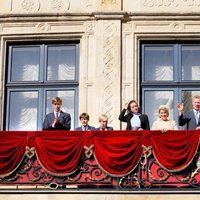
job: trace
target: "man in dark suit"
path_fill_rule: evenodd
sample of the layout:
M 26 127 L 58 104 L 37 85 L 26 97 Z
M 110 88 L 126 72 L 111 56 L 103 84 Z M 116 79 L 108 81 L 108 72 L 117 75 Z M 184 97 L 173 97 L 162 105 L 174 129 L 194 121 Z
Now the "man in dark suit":
M 177 107 L 179 112 L 179 126 L 183 126 L 186 125 L 188 131 L 189 130 L 195 130 L 200 129 L 200 97 L 199 95 L 195 95 L 192 99 L 192 105 L 193 109 L 184 113 L 183 114 L 184 107 L 183 103 L 177 103 Z
M 54 97 L 52 100 L 53 112 L 46 115 L 45 119 L 43 123 L 43 130 L 70 130 L 71 126 L 71 117 L 69 113 L 66 113 L 61 110 L 62 103 L 62 99 L 58 97 Z
M 99 116 L 99 121 L 100 127 L 96 128 L 96 130 L 104 131 L 113 130 L 113 127 L 110 127 L 106 124 L 108 124 L 108 117 L 104 114 L 103 114 Z
M 80 126 L 76 128 L 75 129 L 75 130 L 84 131 L 88 131 L 95 130 L 95 127 L 91 126 L 88 124 L 89 120 L 89 115 L 86 113 L 82 113 L 79 117 L 80 123 L 81 121 L 81 126 Z

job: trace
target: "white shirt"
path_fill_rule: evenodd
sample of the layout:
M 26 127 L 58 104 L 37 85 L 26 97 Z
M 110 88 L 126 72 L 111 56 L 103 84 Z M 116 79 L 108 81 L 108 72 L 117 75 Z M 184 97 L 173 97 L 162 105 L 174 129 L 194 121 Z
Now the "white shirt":
M 132 130 L 138 130 L 141 126 L 141 121 L 139 117 L 141 115 L 137 113 L 132 115 L 134 116 L 131 118 L 131 122 L 130 120 Z
M 54 114 L 55 118 L 59 117 L 60 113 L 61 112 L 55 112 L 54 110 Z

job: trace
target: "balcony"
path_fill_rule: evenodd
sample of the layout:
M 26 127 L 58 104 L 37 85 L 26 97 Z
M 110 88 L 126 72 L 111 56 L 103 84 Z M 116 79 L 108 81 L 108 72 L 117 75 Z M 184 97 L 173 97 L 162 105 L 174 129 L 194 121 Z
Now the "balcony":
M 0 149 L 0 194 L 6 191 L 11 193 L 21 192 L 25 193 L 50 192 L 60 193 L 83 192 L 130 193 L 154 193 L 170 192 L 174 193 L 178 192 L 199 193 L 200 187 L 199 150 L 199 137 L 200 131 L 170 131 L 163 133 L 160 131 L 89 131 L 85 132 L 81 131 L 37 131 L 33 132 L 23 131 L 10 131 L 6 132 L 1 132 Z

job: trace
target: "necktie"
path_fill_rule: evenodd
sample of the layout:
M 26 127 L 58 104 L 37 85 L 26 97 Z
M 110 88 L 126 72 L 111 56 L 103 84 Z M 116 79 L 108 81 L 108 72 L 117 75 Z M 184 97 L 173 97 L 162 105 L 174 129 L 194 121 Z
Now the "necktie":
M 87 126 L 83 126 L 83 130 L 86 131 L 87 131 Z
M 195 116 L 197 124 L 198 124 L 199 120 L 199 111 L 196 111 L 195 114 Z
M 56 114 L 56 118 L 58 118 L 59 113 L 57 111 Z

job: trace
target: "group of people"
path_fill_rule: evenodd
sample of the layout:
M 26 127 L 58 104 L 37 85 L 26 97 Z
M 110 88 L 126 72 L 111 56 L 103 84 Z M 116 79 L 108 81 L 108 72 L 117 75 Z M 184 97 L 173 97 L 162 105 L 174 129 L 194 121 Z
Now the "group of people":
M 70 114 L 62 111 L 61 109 L 62 103 L 62 99 L 59 97 L 54 97 L 52 100 L 53 112 L 50 113 L 46 115 L 43 124 L 43 130 L 70 130 L 71 128 L 71 118 Z M 75 130 L 83 131 L 96 130 L 106 131 L 107 130 L 113 130 L 113 127 L 108 126 L 108 117 L 104 114 L 100 115 L 99 118 L 99 127 L 97 128 L 94 127 L 89 125 L 89 115 L 86 113 L 82 113 L 79 117 L 79 118 L 81 125 L 81 126 L 75 128 Z
M 119 116 L 119 120 L 127 123 L 126 130 L 160 130 L 164 132 L 168 130 L 178 130 L 178 127 L 175 121 L 169 119 L 169 110 L 166 105 L 161 105 L 158 110 L 159 119 L 154 122 L 151 128 L 150 128 L 148 116 L 145 114 L 141 114 L 138 103 L 134 100 L 132 100 L 126 104 L 124 108 L 121 112 Z M 66 113 L 61 110 L 62 100 L 58 97 L 54 97 L 52 100 L 53 109 L 52 113 L 47 114 L 43 123 L 43 130 L 71 130 L 71 119 L 70 114 Z M 185 124 L 188 130 L 196 130 L 200 129 L 200 95 L 195 95 L 192 99 L 192 105 L 193 109 L 184 113 L 184 107 L 183 103 L 177 103 L 177 108 L 179 112 L 179 126 L 184 126 Z M 99 115 L 99 127 L 97 128 L 89 125 L 89 115 L 86 113 L 82 113 L 79 117 L 80 122 L 81 126 L 75 128 L 75 130 L 81 130 L 85 131 L 90 130 L 113 130 L 113 127 L 108 127 L 108 118 L 105 114 Z

